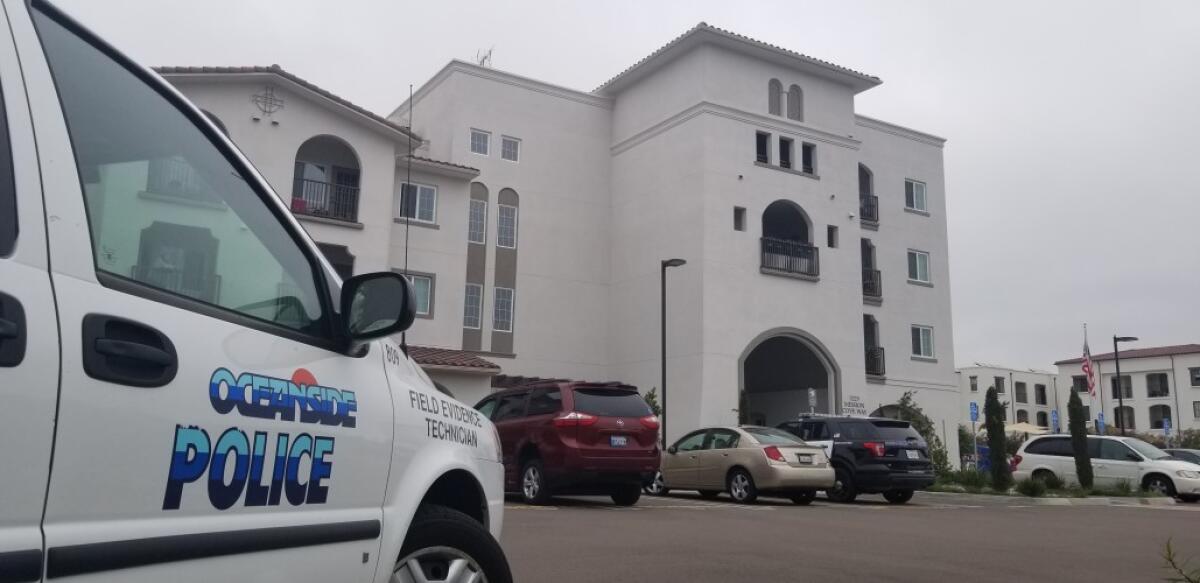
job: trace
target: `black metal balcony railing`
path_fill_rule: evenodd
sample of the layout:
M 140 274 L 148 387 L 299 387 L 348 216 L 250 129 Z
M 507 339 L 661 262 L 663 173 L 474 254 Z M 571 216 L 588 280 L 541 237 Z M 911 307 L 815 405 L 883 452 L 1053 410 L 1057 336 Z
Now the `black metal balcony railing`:
M 761 241 L 761 268 L 792 274 L 819 276 L 819 257 L 818 248 L 801 241 L 763 237 Z
M 306 179 L 296 179 L 294 183 L 292 203 L 292 210 L 295 214 L 329 218 L 353 222 L 357 220 L 357 211 L 360 189 L 356 187 Z
M 214 203 L 222 202 L 205 183 L 191 165 L 182 159 L 173 157 L 150 160 L 146 190 L 154 194 L 201 202 Z
M 872 195 L 862 195 L 860 198 L 860 216 L 863 221 L 875 222 L 879 222 L 879 200 L 878 196 Z
M 882 297 L 882 288 L 881 271 L 874 269 L 863 269 L 862 273 L 863 277 L 862 279 L 863 291 L 864 296 L 878 298 Z
M 886 371 L 885 362 L 885 352 L 883 347 L 875 346 L 868 346 L 865 351 L 865 365 L 867 374 L 875 376 L 884 376 Z

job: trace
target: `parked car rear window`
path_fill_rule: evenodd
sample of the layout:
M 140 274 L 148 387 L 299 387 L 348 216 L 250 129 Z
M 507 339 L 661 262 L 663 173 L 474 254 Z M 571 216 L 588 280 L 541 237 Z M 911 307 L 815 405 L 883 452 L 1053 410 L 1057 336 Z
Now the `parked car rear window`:
M 619 391 L 600 389 L 575 389 L 574 394 L 574 411 L 600 416 L 619 417 L 644 417 L 653 414 L 643 398 L 635 391 Z
M 879 438 L 888 441 L 901 441 L 909 439 L 921 439 L 920 435 L 908 422 L 902 421 L 873 421 L 872 424 L 875 428 Z
M 1025 453 L 1030 454 L 1060 456 L 1073 456 L 1073 452 L 1069 438 L 1045 438 L 1036 440 L 1029 444 L 1025 449 Z
M 879 439 L 880 437 L 874 426 L 872 424 L 864 422 L 852 422 L 848 423 L 843 423 L 839 424 L 839 430 L 835 438 L 854 440 Z
M 805 443 L 795 436 L 782 430 L 772 428 L 760 427 L 743 427 L 742 430 L 751 435 L 755 440 L 764 445 L 802 445 Z

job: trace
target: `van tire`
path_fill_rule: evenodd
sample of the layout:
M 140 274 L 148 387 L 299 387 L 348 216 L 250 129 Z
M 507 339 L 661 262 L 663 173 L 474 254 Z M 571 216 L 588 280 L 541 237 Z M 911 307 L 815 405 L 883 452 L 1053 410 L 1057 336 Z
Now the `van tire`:
M 1145 478 L 1142 487 L 1143 490 L 1159 493 L 1168 497 L 1176 497 L 1176 490 L 1171 479 L 1160 474 L 1151 474 Z
M 848 503 L 853 502 L 856 498 L 858 493 L 851 471 L 839 466 L 835 468 L 835 485 L 826 491 L 826 495 L 829 500 L 840 503 Z
M 631 485 L 620 486 L 613 490 L 611 497 L 614 503 L 619 506 L 631 506 L 637 503 L 640 498 L 642 492 L 640 486 L 635 484 Z
M 802 491 L 794 493 L 789 497 L 793 503 L 799 505 L 808 505 L 812 503 L 816 496 L 816 492 L 811 490 Z
M 883 493 L 885 500 L 891 504 L 905 504 L 913 498 L 914 494 L 914 490 L 890 490 Z
M 540 459 L 534 458 L 525 463 L 521 472 L 519 484 L 522 499 L 526 504 L 535 505 L 544 505 L 549 501 L 550 493 L 546 480 L 543 465 Z
M 456 562 L 465 560 L 467 570 L 480 572 L 489 583 L 511 583 L 513 579 L 510 568 L 501 547 L 484 526 L 464 513 L 442 506 L 425 504 L 421 506 L 415 515 L 393 569 L 395 574 L 418 567 L 429 581 L 443 581 L 447 570 L 452 561 Z

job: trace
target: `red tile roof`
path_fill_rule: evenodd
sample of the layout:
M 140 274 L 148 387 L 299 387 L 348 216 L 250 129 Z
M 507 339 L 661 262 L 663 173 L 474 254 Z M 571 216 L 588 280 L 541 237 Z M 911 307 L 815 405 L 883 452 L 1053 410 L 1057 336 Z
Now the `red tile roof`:
M 1122 359 L 1146 358 L 1200 353 L 1200 344 L 1183 344 L 1179 345 L 1122 350 L 1120 354 Z M 1093 361 L 1101 361 L 1114 360 L 1113 353 L 1096 354 L 1092 355 Z M 1082 357 L 1056 361 L 1054 365 L 1075 364 L 1082 363 Z
M 497 373 L 502 369 L 498 365 L 467 351 L 450 349 L 409 345 L 409 356 L 418 364 L 424 366 L 474 369 L 480 372 L 488 372 Z
M 420 156 L 414 155 L 411 158 L 415 161 L 425 162 L 451 168 L 479 173 L 481 171 L 476 168 L 460 164 L 443 161 Z
M 381 116 L 311 83 L 283 69 L 277 63 L 269 66 L 168 66 L 152 67 L 159 75 L 208 74 L 274 74 L 360 114 L 374 121 L 418 140 L 421 140 L 406 127 L 395 123 Z

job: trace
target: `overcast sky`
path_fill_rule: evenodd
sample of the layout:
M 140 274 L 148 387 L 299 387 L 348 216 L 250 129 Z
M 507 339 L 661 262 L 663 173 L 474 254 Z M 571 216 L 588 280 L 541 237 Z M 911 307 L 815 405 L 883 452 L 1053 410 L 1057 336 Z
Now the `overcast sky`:
M 480 49 L 494 48 L 493 67 L 588 91 L 701 21 L 883 78 L 884 84 L 858 96 L 858 112 L 946 137 L 945 152 L 956 365 L 980 361 L 1015 367 L 1049 367 L 1054 360 L 1080 355 L 1082 322 L 1089 322 L 1093 354 L 1110 350 L 1112 333 L 1141 336 L 1140 346 L 1200 342 L 1200 43 L 1200 2 L 1003 2 L 814 2 L 644 1 L 432 2 L 177 0 L 58 0 L 58 4 L 142 63 L 154 65 L 277 65 L 385 116 L 450 58 L 472 60 Z

